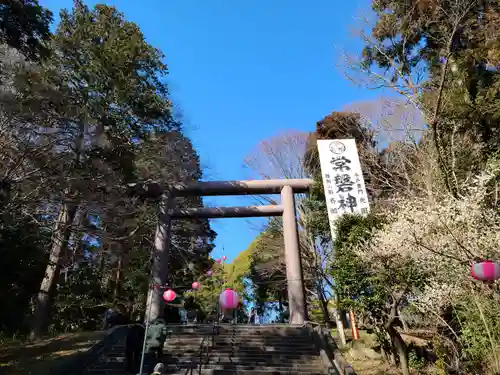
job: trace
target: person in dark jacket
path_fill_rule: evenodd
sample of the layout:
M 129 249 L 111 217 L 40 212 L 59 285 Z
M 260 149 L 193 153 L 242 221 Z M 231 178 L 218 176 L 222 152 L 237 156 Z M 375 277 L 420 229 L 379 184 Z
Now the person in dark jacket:
M 145 330 L 144 326 L 140 322 L 136 322 L 136 323 L 130 326 L 128 330 L 126 338 L 125 347 L 127 374 L 136 374 L 139 370 Z
M 111 328 L 112 322 L 117 313 L 115 304 L 113 306 L 109 308 L 104 312 L 103 327 L 102 329 L 105 330 Z

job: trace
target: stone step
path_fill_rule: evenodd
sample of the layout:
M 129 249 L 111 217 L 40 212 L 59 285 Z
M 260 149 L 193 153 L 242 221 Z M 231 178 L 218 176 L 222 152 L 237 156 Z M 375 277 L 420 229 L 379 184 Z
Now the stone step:
M 226 340 L 209 340 L 202 342 L 187 342 L 182 340 L 170 341 L 166 341 L 164 347 L 191 346 L 195 346 L 199 347 L 203 342 L 203 346 L 210 345 L 219 346 L 221 347 L 229 345 L 252 346 L 262 346 L 277 347 L 294 348 L 315 347 L 314 343 L 308 342 L 295 342 L 291 341 L 289 342 L 269 340 L 246 340 L 242 338 L 235 338 L 234 340 L 230 339 Z
M 243 329 L 305 329 L 301 325 L 279 324 L 241 324 L 221 323 L 217 324 L 211 323 L 192 323 L 190 324 L 168 324 L 169 328 L 187 329 L 192 328 L 209 328 L 214 326 L 225 327 L 235 327 Z
M 318 363 L 302 364 L 286 364 L 276 365 L 265 362 L 252 361 L 248 363 L 221 362 L 217 363 L 202 364 L 201 369 L 201 374 L 211 374 L 215 375 L 224 374 L 246 374 L 250 375 L 293 374 L 325 374 L 322 365 Z M 85 375 L 105 375 L 124 374 L 124 364 L 122 361 L 114 363 L 101 363 L 86 371 Z M 187 374 L 191 373 L 199 375 L 200 365 L 195 362 L 171 364 L 164 362 L 168 374 Z
M 172 340 L 165 340 L 165 347 L 188 346 L 199 346 L 203 343 L 205 345 L 214 343 L 219 346 L 230 345 L 234 343 L 241 345 L 244 344 L 248 346 L 254 345 L 258 345 L 290 347 L 308 347 L 316 345 L 312 342 L 304 341 L 295 341 L 291 340 L 289 341 L 270 339 L 248 339 L 240 337 L 234 338 L 217 338 L 203 341 L 201 340 L 184 340 L 180 339 Z
M 228 325 L 224 325 L 217 327 L 208 326 L 186 327 L 178 327 L 168 326 L 167 329 L 169 332 L 176 333 L 191 333 L 202 332 L 207 333 L 215 331 L 218 329 L 220 331 L 226 331 L 261 333 L 290 334 L 303 334 L 309 331 L 302 328 L 278 327 L 250 326 L 244 326 L 238 325 L 234 326 Z
M 223 354 L 228 353 L 242 353 L 246 355 L 257 354 L 261 354 L 266 356 L 273 355 L 282 355 L 287 357 L 299 355 L 318 356 L 319 352 L 316 348 L 308 348 L 300 350 L 291 350 L 287 348 L 251 347 L 236 347 L 203 348 L 201 351 L 200 348 L 178 348 L 174 349 L 170 348 L 164 348 L 163 353 L 169 355 L 176 356 L 180 356 L 197 354 L 201 352 L 206 353 L 206 352 Z M 117 352 L 108 354 L 105 355 L 125 355 L 125 351 L 121 352 Z
M 266 366 L 291 367 L 312 366 L 318 367 L 322 365 L 321 359 L 315 359 L 291 361 L 284 361 L 277 358 L 273 358 L 269 359 L 256 356 L 252 357 L 226 356 L 222 357 L 216 356 L 212 356 L 208 358 L 202 356 L 201 361 L 199 357 L 191 358 L 166 358 L 162 359 L 162 363 L 169 364 L 186 365 L 203 363 L 204 364 L 220 364 L 225 365 L 236 364 L 241 365 Z
M 232 350 L 216 351 L 212 350 L 208 352 L 208 356 L 224 358 L 229 357 L 254 358 L 261 358 L 265 360 L 270 359 L 284 361 L 293 361 L 312 360 L 320 357 L 315 353 L 304 353 L 284 351 L 256 351 Z M 167 352 L 165 351 L 163 356 L 166 358 L 174 358 L 181 359 L 198 357 L 200 352 L 198 351 L 191 351 Z M 125 352 L 116 353 L 108 354 L 99 359 L 103 361 L 108 361 L 109 358 L 125 358 Z M 207 352 L 203 352 L 203 356 L 207 356 Z
M 251 333 L 245 333 L 235 332 L 237 333 L 229 332 L 221 332 L 219 333 L 205 333 L 207 334 L 199 333 L 178 333 L 167 335 L 167 339 L 176 339 L 174 338 L 183 339 L 192 339 L 208 337 L 237 337 L 260 338 L 271 338 L 286 340 L 292 339 L 294 340 L 311 341 L 311 336 L 303 334 L 299 335 L 281 335 L 270 333 L 257 334 Z
M 297 366 L 268 366 L 256 364 L 252 365 L 244 365 L 232 363 L 222 363 L 220 364 L 203 364 L 201 369 L 204 370 L 233 371 L 253 371 L 257 370 L 262 371 L 273 371 L 281 373 L 284 372 L 289 371 L 320 372 L 319 366 L 310 365 L 312 366 L 305 365 Z M 185 364 L 177 365 L 169 364 L 165 365 L 167 372 L 175 371 L 181 369 L 187 370 L 188 369 L 198 369 L 200 368 L 199 364 L 192 363 L 190 364 Z
M 213 336 L 216 337 L 242 337 L 250 339 L 254 339 L 259 340 L 272 338 L 276 340 L 284 340 L 311 341 L 311 338 L 308 336 L 302 336 L 272 335 L 273 334 L 267 335 L 262 335 L 240 334 L 224 333 L 226 332 Z M 178 335 L 179 338 L 183 338 L 187 336 Z M 210 337 L 213 335 L 208 335 L 206 336 Z M 170 338 L 174 338 L 177 336 L 173 336 Z
M 254 360 L 259 358 L 263 360 L 282 361 L 298 362 L 305 361 L 313 361 L 320 358 L 319 355 L 315 354 L 292 352 L 266 352 L 234 351 L 226 350 L 228 351 L 215 351 L 203 352 L 202 356 L 206 358 L 208 356 L 212 358 L 237 358 L 240 360 Z M 184 360 L 194 358 L 199 358 L 200 354 L 199 352 L 186 353 L 178 352 L 165 352 L 163 356 L 165 359 Z
M 217 334 L 207 333 L 208 334 L 199 333 L 178 333 L 167 335 L 167 340 L 172 339 L 191 339 L 191 340 L 207 338 L 216 337 L 240 337 L 256 339 L 263 339 L 272 338 L 278 340 L 290 340 L 307 341 L 311 341 L 311 336 L 302 334 L 300 335 L 281 335 L 269 333 L 257 334 L 252 333 L 226 332 L 221 332 Z
M 247 363 L 252 364 L 258 363 L 264 365 L 270 365 L 297 366 L 305 364 L 310 364 L 317 365 L 321 364 L 321 360 L 315 357 L 308 357 L 293 359 L 282 357 L 266 357 L 255 355 L 257 356 L 243 356 L 221 355 L 214 354 L 209 357 L 202 357 L 201 362 L 204 363 L 238 363 L 243 364 Z M 200 359 L 199 356 L 187 356 L 183 357 L 164 357 L 161 361 L 166 364 L 181 363 L 199 363 Z M 125 356 L 114 356 L 112 357 L 107 357 L 98 363 L 97 366 L 113 363 L 125 363 Z
M 196 369 L 186 371 L 185 369 L 180 369 L 180 370 L 168 373 L 171 375 L 324 375 L 324 372 L 312 372 L 291 370 L 289 371 L 278 371 L 274 370 L 270 371 L 256 370 L 222 370 L 206 369 L 202 369 L 201 372 Z M 123 369 L 115 369 L 113 370 L 90 370 L 84 374 L 88 375 L 124 375 L 125 373 Z M 148 373 L 143 373 L 143 375 L 151 375 Z
M 123 375 L 125 372 L 125 366 L 123 363 L 119 363 L 115 365 L 111 364 L 101 365 L 94 366 L 88 369 L 83 373 L 86 375 L 111 375 L 118 374 Z
M 163 349 L 164 352 L 181 351 L 195 351 L 206 350 L 207 346 L 213 351 L 223 350 L 227 349 L 248 350 L 273 351 L 281 351 L 317 353 L 317 347 L 310 345 L 297 346 L 289 345 L 272 345 L 260 343 L 237 343 L 217 343 L 214 345 L 185 345 L 181 344 L 175 345 L 165 345 Z
M 305 334 L 309 332 L 308 330 L 299 328 L 263 328 L 258 326 L 252 327 L 245 327 L 235 326 L 235 329 L 231 326 L 221 326 L 217 327 L 201 327 L 179 328 L 167 327 L 167 332 L 178 333 L 193 333 L 200 332 L 207 333 L 219 331 L 228 332 L 241 332 L 245 333 L 249 332 L 257 334 L 262 333 L 289 334 Z
M 208 349 L 212 353 L 245 353 L 247 356 L 253 353 L 267 355 L 272 354 L 285 356 L 290 355 L 292 356 L 297 354 L 302 355 L 319 356 L 319 351 L 315 348 L 308 348 L 300 351 L 287 349 L 287 348 L 253 347 L 238 347 L 236 346 L 233 348 L 229 346 L 227 347 L 219 347 Z M 190 350 L 188 349 L 179 349 L 177 350 L 169 350 L 171 351 L 164 350 L 164 353 L 169 353 L 172 355 L 178 355 L 184 353 L 188 354 L 189 353 L 193 354 L 195 353 L 199 353 L 199 349 Z
M 238 364 L 227 362 L 226 363 L 208 364 L 202 364 L 201 371 L 204 374 L 251 374 L 255 375 L 260 374 L 264 375 L 275 374 L 323 374 L 322 366 L 316 364 L 304 365 L 291 365 L 271 366 L 264 363 Z M 85 375 L 105 375 L 124 374 L 124 363 L 118 362 L 116 363 L 100 364 L 86 371 Z M 170 374 L 181 373 L 188 374 L 192 371 L 196 375 L 200 369 L 199 363 L 190 363 L 170 364 L 165 363 L 166 372 Z
M 299 342 L 291 340 L 289 341 L 278 340 L 268 339 L 270 340 L 262 339 L 247 339 L 239 337 L 233 339 L 219 339 L 217 338 L 214 340 L 216 345 L 228 345 L 234 342 L 234 343 L 250 345 L 259 345 L 274 346 L 295 347 L 314 346 L 314 343 L 305 341 L 303 342 Z
M 206 341 L 215 339 L 220 341 L 236 339 L 248 341 L 262 341 L 285 342 L 310 343 L 314 342 L 311 338 L 307 337 L 290 337 L 286 336 L 262 335 L 243 335 L 221 334 L 222 335 L 193 336 L 185 336 L 179 335 L 171 336 L 166 338 L 166 342 L 173 341 L 178 341 L 193 342 L 205 340 Z
M 269 371 L 260 369 L 258 370 L 225 370 L 203 369 L 199 373 L 198 369 L 186 372 L 187 371 L 182 369 L 176 372 L 172 372 L 171 375 L 324 375 L 324 372 L 320 371 L 312 371 L 314 372 L 291 370 L 276 370 L 274 369 Z
M 319 353 L 316 348 L 309 348 L 299 351 L 291 351 L 286 348 L 258 347 L 240 347 L 236 346 L 234 347 L 226 346 L 228 347 L 208 348 L 210 355 L 221 355 L 221 356 L 238 353 L 242 356 L 249 356 L 276 357 L 287 359 L 300 358 L 305 356 L 308 357 L 315 357 L 319 355 Z M 179 357 L 198 355 L 200 351 L 200 348 L 178 348 L 174 349 L 170 348 L 164 348 L 163 352 L 168 356 Z M 125 354 L 125 350 L 113 351 L 104 353 L 102 357 L 123 357 Z M 202 352 L 206 353 L 206 349 Z
M 312 343 L 311 339 L 307 337 L 297 338 L 299 337 L 283 337 L 268 335 L 270 336 L 263 336 L 241 335 L 216 335 L 214 336 L 208 336 L 204 338 L 186 338 L 179 336 L 171 337 L 166 339 L 166 342 L 174 340 L 177 341 L 187 341 L 194 342 L 197 340 L 203 340 L 207 341 L 213 339 L 217 341 L 229 341 L 234 339 L 242 341 L 270 341 L 274 342 L 295 343 Z

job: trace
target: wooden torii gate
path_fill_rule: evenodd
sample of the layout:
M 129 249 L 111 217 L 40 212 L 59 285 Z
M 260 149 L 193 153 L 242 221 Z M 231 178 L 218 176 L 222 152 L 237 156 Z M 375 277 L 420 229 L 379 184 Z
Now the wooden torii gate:
M 171 224 L 173 219 L 206 218 L 266 217 L 277 216 L 282 216 L 286 271 L 290 319 L 291 324 L 303 324 L 307 319 L 307 313 L 300 253 L 294 194 L 308 192 L 313 183 L 312 179 L 285 179 L 281 180 L 216 181 L 210 182 L 196 182 L 175 185 L 166 191 L 161 192 L 160 210 L 157 228 L 155 235 L 152 268 L 152 279 L 153 285 L 165 285 L 167 279 Z M 263 195 L 265 194 L 281 194 L 281 200 L 279 205 L 271 205 L 236 207 L 202 208 L 189 208 L 177 210 L 171 210 L 173 200 L 177 197 L 198 196 Z M 146 310 L 146 319 L 150 322 L 163 314 L 162 290 L 158 288 L 151 288 L 148 295 Z M 161 190 L 156 183 L 157 192 Z

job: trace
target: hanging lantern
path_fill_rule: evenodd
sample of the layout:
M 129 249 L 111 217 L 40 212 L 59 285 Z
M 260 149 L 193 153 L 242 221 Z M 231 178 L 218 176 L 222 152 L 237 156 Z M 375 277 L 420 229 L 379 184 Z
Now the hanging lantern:
M 219 302 L 220 306 L 224 309 L 233 309 L 237 307 L 239 302 L 239 297 L 238 293 L 233 290 L 228 288 L 229 289 L 225 289 L 220 295 L 219 298 Z
M 192 289 L 197 290 L 200 288 L 200 283 L 196 281 L 192 283 Z
M 176 297 L 176 293 L 172 289 L 168 289 L 163 293 L 163 297 L 166 302 L 172 302 Z
M 484 261 L 472 264 L 471 269 L 471 275 L 474 279 L 482 281 L 494 281 L 500 278 L 500 264 L 494 262 L 490 260 L 484 260 Z
M 206 274 L 209 278 L 210 277 L 213 275 L 213 271 L 212 270 L 208 270 Z
M 222 258 L 223 261 L 226 261 L 227 259 L 226 255 L 225 257 L 224 255 Z
M 215 259 L 216 263 L 220 263 L 219 264 L 221 263 L 221 259 L 219 258 L 217 258 Z

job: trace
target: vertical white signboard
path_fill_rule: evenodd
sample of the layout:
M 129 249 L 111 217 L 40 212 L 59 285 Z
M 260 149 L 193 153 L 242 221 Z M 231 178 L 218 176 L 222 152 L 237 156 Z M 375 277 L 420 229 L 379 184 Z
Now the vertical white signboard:
M 338 140 L 317 140 L 318 148 L 328 214 L 333 240 L 335 233 L 335 220 L 344 213 L 361 214 L 363 215 L 368 213 L 370 208 L 358 154 L 356 144 L 354 139 L 340 139 Z

